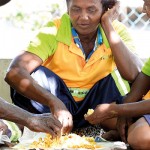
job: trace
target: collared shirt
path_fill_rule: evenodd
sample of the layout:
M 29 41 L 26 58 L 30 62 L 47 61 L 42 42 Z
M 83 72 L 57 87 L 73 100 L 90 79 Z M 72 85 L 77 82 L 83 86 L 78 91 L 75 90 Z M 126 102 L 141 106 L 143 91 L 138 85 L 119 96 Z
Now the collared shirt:
M 99 24 L 99 29 L 102 36 L 102 45 L 98 44 L 97 48 L 93 52 L 86 63 L 85 57 L 80 47 L 75 44 L 74 39 L 72 35 L 72 28 L 69 16 L 66 13 L 62 18 L 53 22 L 49 22 L 44 28 L 44 30 L 41 30 L 37 36 L 30 43 L 27 49 L 29 53 L 30 52 L 40 57 L 44 61 L 43 66 L 44 66 L 51 70 L 55 73 L 64 81 L 71 93 L 75 100 L 76 101 L 82 101 L 94 84 L 108 75 L 113 71 L 116 66 L 114 60 L 107 38 L 101 26 Z M 131 51 L 134 51 L 134 45 L 131 37 L 126 28 L 123 24 L 118 21 L 114 21 L 113 26 L 116 31 L 121 38 Z M 99 39 L 101 38 L 96 38 Z M 100 42 L 95 42 L 98 43 Z
M 102 42 L 102 37 L 99 27 L 97 31 L 97 36 L 95 42 L 94 48 L 93 49 L 86 58 L 85 52 L 80 41 L 80 39 L 74 27 L 72 27 L 72 33 L 74 40 L 74 41 L 78 48 L 79 47 L 81 49 L 85 57 L 86 61 L 86 63 L 97 48 L 99 44 L 100 45 L 101 45 L 103 41 Z
M 150 58 L 149 58 L 144 65 L 142 69 L 142 72 L 148 76 L 150 76 Z

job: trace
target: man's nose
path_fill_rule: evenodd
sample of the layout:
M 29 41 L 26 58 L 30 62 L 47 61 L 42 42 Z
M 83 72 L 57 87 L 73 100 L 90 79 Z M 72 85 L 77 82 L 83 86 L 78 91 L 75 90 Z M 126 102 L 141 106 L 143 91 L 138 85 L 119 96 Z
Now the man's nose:
M 83 11 L 80 16 L 82 19 L 87 20 L 89 19 L 89 16 L 87 12 Z

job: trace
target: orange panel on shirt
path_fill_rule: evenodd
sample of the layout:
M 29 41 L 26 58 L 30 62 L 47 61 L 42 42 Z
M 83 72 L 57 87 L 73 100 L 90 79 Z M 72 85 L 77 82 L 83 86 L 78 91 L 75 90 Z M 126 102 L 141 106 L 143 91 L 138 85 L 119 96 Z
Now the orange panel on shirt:
M 105 77 L 114 70 L 115 65 L 114 60 L 112 56 L 111 50 L 106 48 L 104 44 L 98 47 L 98 48 L 93 54 L 87 63 L 86 63 L 82 52 L 81 49 L 76 46 L 73 40 L 70 46 L 70 47 L 62 43 L 58 43 L 58 47 L 53 56 L 50 57 L 43 65 L 50 69 L 60 77 L 61 77 L 68 87 L 81 88 L 85 88 L 90 89 L 96 82 Z
M 142 98 L 145 100 L 149 100 L 150 98 L 150 89 L 145 96 Z

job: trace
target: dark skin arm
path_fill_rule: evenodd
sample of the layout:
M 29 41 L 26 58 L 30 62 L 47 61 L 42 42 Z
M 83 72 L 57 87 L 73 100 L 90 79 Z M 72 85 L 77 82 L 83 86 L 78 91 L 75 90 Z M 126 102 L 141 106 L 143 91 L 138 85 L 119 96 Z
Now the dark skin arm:
M 118 116 L 131 117 L 137 117 L 141 116 L 145 114 L 149 114 L 150 112 L 150 108 L 149 110 L 150 104 L 150 100 L 142 100 L 144 101 L 137 102 L 126 104 L 117 105 L 117 108 L 116 109 L 118 113 Z
M 119 2 L 116 2 L 115 6 L 105 12 L 101 19 L 101 24 L 103 28 L 109 42 L 116 65 L 120 73 L 123 78 L 130 82 L 133 82 L 136 78 L 141 69 L 142 65 L 142 61 L 134 54 L 131 51 L 124 43 L 120 37 L 115 31 L 112 25 L 112 21 L 116 19 L 118 17 L 119 13 L 119 9 L 120 5 Z M 125 118 L 119 117 L 117 123 L 117 128 L 123 141 L 127 142 L 126 141 L 125 134 L 126 136 L 125 129 L 127 124 L 127 127 L 130 123 Z M 131 98 L 133 98 L 132 96 Z
M 94 111 L 91 115 L 85 117 L 85 119 L 89 121 L 92 124 L 99 124 L 104 121 L 108 119 L 109 119 L 117 117 L 126 117 L 130 118 L 133 117 L 137 117 L 141 116 L 145 114 L 149 114 L 150 112 L 150 108 L 149 110 L 150 104 L 150 100 L 145 100 L 141 101 L 132 103 L 118 104 L 120 105 L 116 104 L 102 104 L 97 106 L 98 112 Z M 96 119 L 94 119 L 94 121 L 92 116 L 96 117 Z
M 136 79 L 131 88 L 131 90 L 127 97 L 124 99 L 124 103 L 130 103 L 135 102 L 142 99 L 143 96 L 149 91 L 150 87 L 150 77 L 146 75 L 141 72 Z M 118 117 L 117 126 L 117 128 L 123 141 L 126 142 L 127 142 L 126 139 L 126 132 L 127 132 L 126 130 L 130 124 L 128 121 L 128 118 L 124 116 L 125 117 Z M 137 114 L 138 116 L 138 113 L 144 114 L 145 109 L 146 108 L 142 106 L 144 105 L 136 105 L 142 108 L 139 108 L 137 110 L 135 106 L 135 109 L 133 112 L 131 112 L 127 109 L 129 112 L 130 113 Z M 125 108 L 129 105 L 125 105 L 124 109 Z M 143 110 L 143 112 L 141 111 L 138 110 Z
M 52 135 L 52 137 L 56 137 L 56 136 L 60 135 L 61 130 L 62 126 L 60 122 L 51 114 L 38 114 L 38 115 L 30 113 L 18 107 L 7 102 L 1 98 L 0 99 L 0 118 L 3 119 L 7 120 L 20 124 L 24 126 L 26 126 L 33 131 L 40 132 L 44 132 L 48 133 Z
M 114 7 L 105 12 L 101 18 L 101 24 L 103 28 L 108 40 L 114 57 L 116 65 L 119 71 L 123 78 L 127 80 L 132 82 L 135 79 L 139 72 L 142 66 L 141 60 L 132 53 L 124 43 L 114 29 L 112 25 L 112 22 L 118 17 L 119 13 L 119 2 L 117 2 Z M 99 123 L 99 118 L 98 120 L 99 112 L 99 107 L 98 105 L 94 111 L 94 114 L 89 117 L 91 118 L 86 118 L 90 123 L 95 124 Z
M 128 123 L 127 119 L 125 118 L 120 118 L 123 117 L 134 117 L 139 116 L 148 112 L 149 110 L 148 101 L 137 102 L 136 101 L 140 100 L 147 92 L 150 88 L 149 89 L 150 81 L 150 77 L 145 76 L 141 73 L 137 78 L 131 89 L 131 91 L 127 97 L 125 99 L 125 103 L 129 103 L 131 104 L 124 104 L 120 105 L 112 104 L 104 104 L 97 106 L 96 110 L 100 112 L 99 113 L 94 111 L 94 113 L 88 117 L 84 118 L 90 122 L 90 123 L 95 124 L 99 123 L 106 119 L 109 119 L 115 117 L 119 117 L 118 122 L 118 129 L 120 133 L 122 140 L 126 142 L 126 137 L 125 128 Z M 114 31 L 113 27 L 109 25 L 118 13 L 118 8 L 120 7 L 116 6 L 118 7 L 108 10 L 103 16 L 101 20 L 101 23 L 104 29 L 104 31 L 108 39 L 118 69 L 123 78 L 131 82 L 133 82 L 141 69 L 142 65 L 141 61 L 133 54 L 127 49 L 127 51 L 126 52 L 126 48 L 121 46 L 122 41 Z M 117 49 L 114 48 L 115 44 L 119 51 L 120 50 L 122 51 L 117 52 Z M 111 17 L 111 14 L 116 14 L 110 18 L 107 16 L 110 15 Z M 105 27 L 107 27 L 107 25 L 110 30 L 105 30 Z M 132 63 L 133 59 L 135 61 Z M 135 104 L 131 102 L 136 102 Z M 146 108 L 145 107 L 145 103 L 146 105 L 147 103 Z M 95 120 L 92 118 L 96 118 Z M 118 62 L 123 62 L 121 63 Z
M 5 80 L 9 85 L 15 89 L 21 94 L 29 98 L 29 99 L 33 99 L 38 102 L 43 104 L 49 106 L 52 113 L 62 124 L 63 125 L 62 132 L 63 133 L 69 133 L 71 130 L 73 125 L 72 116 L 65 106 L 62 102 L 61 100 L 60 100 L 42 87 L 30 76 L 30 73 L 36 68 L 42 64 L 43 62 L 39 57 L 31 53 L 27 52 L 23 52 L 23 53 L 16 57 L 12 62 L 9 67 L 6 75 Z
M 125 140 L 126 142 L 125 133 L 125 128 L 127 121 L 126 117 L 127 118 L 133 117 L 137 117 L 145 114 L 150 113 L 150 108 L 149 110 L 150 105 L 150 101 L 148 100 L 137 102 L 137 101 L 142 99 L 143 96 L 147 93 L 150 88 L 150 77 L 146 75 L 141 72 L 136 79 L 131 88 L 131 90 L 130 92 L 124 100 L 126 102 L 123 104 L 118 105 L 116 104 L 102 104 L 97 106 L 93 114 L 88 117 L 84 118 L 87 120 L 92 124 L 98 124 L 105 120 L 110 119 L 115 117 L 119 117 L 118 122 L 118 130 L 124 142 Z M 137 103 L 132 103 L 135 102 Z
M 131 91 L 129 94 L 125 99 L 125 103 L 128 103 L 135 102 L 141 99 L 147 92 L 150 88 L 149 89 L 150 82 L 150 78 L 145 75 L 144 76 L 141 72 L 140 74 L 137 78 L 131 89 Z M 141 67 L 140 61 L 132 54 L 127 58 L 129 58 L 128 60 L 124 59 L 125 58 L 125 55 L 122 55 L 124 58 L 122 59 L 128 62 L 130 63 L 126 65 L 126 64 L 123 65 L 118 63 L 117 67 L 119 70 L 122 76 L 123 77 L 129 81 L 133 82 L 135 78 L 139 71 Z M 129 124 L 125 114 L 123 114 L 123 117 L 119 117 L 118 119 L 117 126 L 119 132 L 122 139 L 122 140 L 126 142 L 126 130 L 125 132 L 126 126 L 127 128 Z M 135 114 L 139 115 L 145 113 L 146 109 L 147 110 L 144 106 L 143 108 L 143 103 L 149 103 L 147 102 L 141 102 L 139 103 L 134 105 L 135 110 L 132 109 L 134 108 L 128 107 L 128 104 L 127 104 L 124 107 L 126 108 L 125 111 L 126 112 L 127 110 L 127 114 L 133 115 L 134 116 Z M 116 56 L 118 55 L 118 57 L 115 58 L 116 64 L 117 64 L 119 58 L 120 60 L 121 56 L 120 54 L 120 57 L 118 52 L 118 54 L 116 53 L 118 51 L 112 51 L 115 57 L 116 54 Z M 129 73 L 133 75 L 130 79 L 125 77 L 124 75 L 128 75 L 126 74 Z M 122 74 L 121 70 L 124 69 L 125 66 L 125 72 Z M 132 64 L 131 61 L 134 60 L 135 63 Z M 135 65 L 133 64 L 137 64 L 137 68 L 133 66 Z M 114 38 L 117 42 L 117 36 L 116 39 Z M 110 33 L 105 33 L 108 34 Z M 134 112 L 129 112 L 132 111 Z M 124 52 L 123 54 L 125 54 Z M 131 66 L 130 65 L 131 62 Z M 120 106 L 122 107 L 124 106 Z M 122 110 L 121 112 L 123 112 Z
M 127 97 L 124 99 L 124 103 L 137 102 L 135 101 L 141 100 L 144 95 L 149 91 L 150 87 L 150 77 L 146 75 L 141 72 L 138 76 L 135 81 L 132 85 L 131 90 Z
M 114 58 L 116 65 L 122 77 L 128 81 L 133 82 L 141 69 L 142 65 L 142 61 L 134 54 L 128 48 L 124 43 L 118 34 L 117 34 L 112 25 L 112 23 L 119 15 L 119 8 L 120 6 L 119 2 L 116 2 L 115 6 L 110 9 L 104 13 L 102 17 L 101 18 L 101 24 L 103 28 L 110 45 Z

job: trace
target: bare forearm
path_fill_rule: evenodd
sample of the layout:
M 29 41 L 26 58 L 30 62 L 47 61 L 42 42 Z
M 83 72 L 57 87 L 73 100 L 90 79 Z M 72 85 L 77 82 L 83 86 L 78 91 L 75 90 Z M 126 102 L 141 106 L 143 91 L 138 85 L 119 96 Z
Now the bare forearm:
M 103 28 L 110 45 L 115 61 L 116 64 L 118 69 L 124 79 L 125 78 L 127 80 L 132 82 L 134 80 L 141 69 L 142 65 L 142 61 L 135 55 L 131 52 L 121 39 L 119 35 L 118 35 L 109 21 L 104 21 L 102 24 Z
M 52 101 L 53 103 L 54 99 L 56 99 L 53 95 L 42 87 L 33 79 L 29 73 L 27 73 L 27 71 L 22 69 L 22 70 L 17 73 L 16 69 L 14 68 L 8 73 L 7 74 L 7 75 L 5 79 L 8 84 L 14 88 L 18 92 L 26 97 L 27 97 L 45 105 L 50 106 Z
M 128 97 L 125 97 L 124 102 L 125 103 L 135 102 L 142 99 L 145 94 L 149 91 L 150 87 L 150 77 L 146 75 L 141 72 L 138 76 L 135 81 L 132 85 L 130 93 L 126 96 Z
M 5 77 L 5 81 L 19 93 L 30 99 L 32 99 L 38 102 L 48 106 L 54 105 L 54 103 L 57 98 L 52 95 L 52 94 L 42 87 L 34 80 L 30 74 L 38 67 L 43 63 L 42 59 L 35 55 L 29 52 L 23 51 L 22 53 L 15 58 L 13 60 L 10 65 L 8 69 Z
M 16 123 L 21 124 L 25 126 L 27 126 L 28 118 L 29 118 L 33 115 L 32 114 L 16 106 L 9 103 L 1 98 L 0 99 L 0 118 L 3 119 L 11 121 Z
M 141 116 L 145 114 L 150 114 L 150 100 L 144 100 L 142 101 L 133 103 L 123 104 L 118 105 L 116 111 L 119 117 L 137 117 Z

